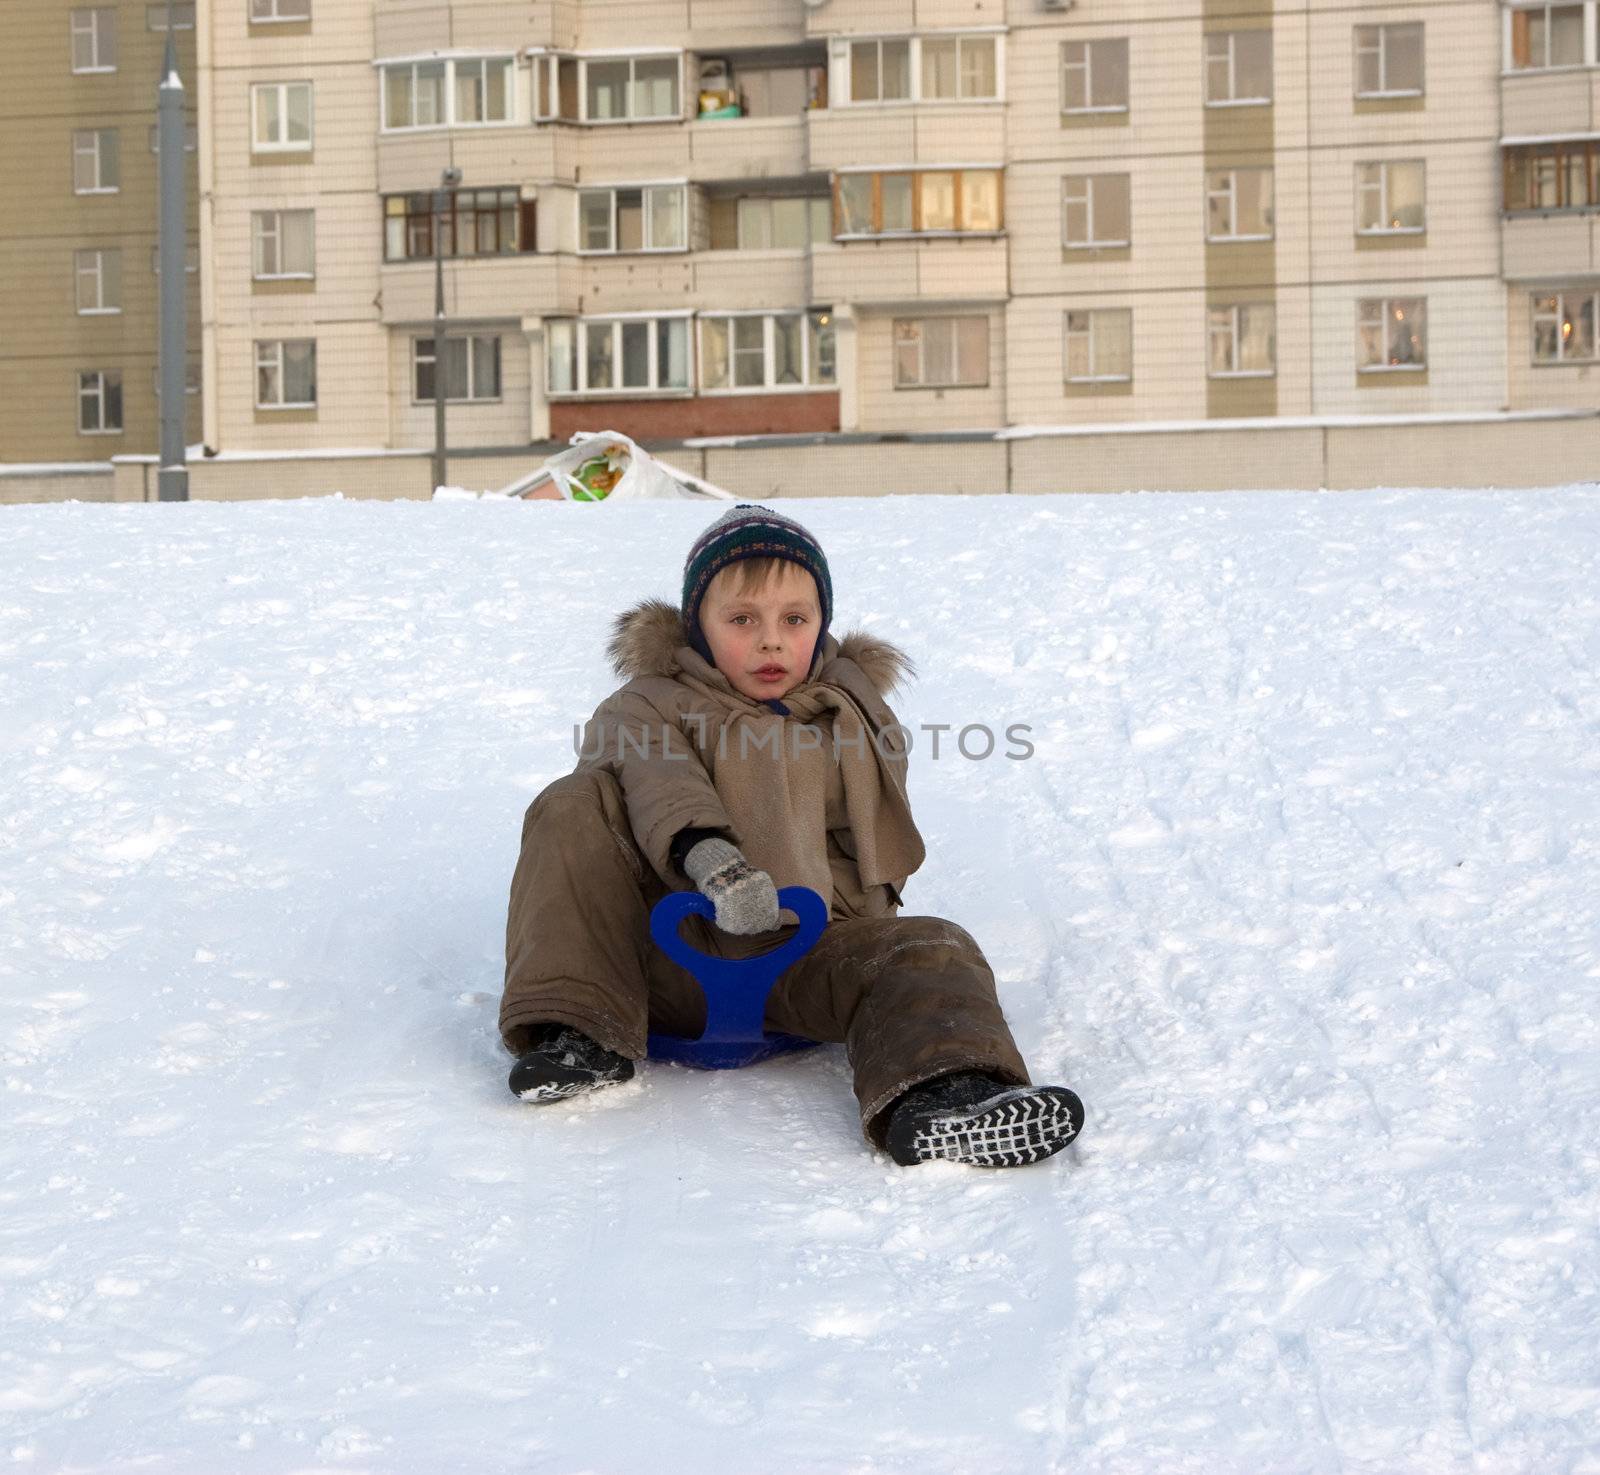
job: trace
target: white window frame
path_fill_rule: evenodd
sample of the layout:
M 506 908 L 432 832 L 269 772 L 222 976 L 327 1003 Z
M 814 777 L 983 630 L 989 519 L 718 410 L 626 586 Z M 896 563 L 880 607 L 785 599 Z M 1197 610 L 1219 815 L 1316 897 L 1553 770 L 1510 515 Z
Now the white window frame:
M 1092 174 L 1064 176 L 1061 203 L 1061 239 L 1063 248 L 1069 250 L 1093 250 L 1131 248 L 1132 208 L 1132 179 L 1129 173 L 1103 172 Z M 1095 197 L 1097 180 L 1119 178 L 1128 180 L 1128 239 L 1098 239 L 1095 234 Z M 1085 205 L 1088 239 L 1082 242 L 1068 241 L 1067 211 L 1070 204 L 1081 201 Z M 1071 182 L 1075 179 L 1082 179 L 1087 187 L 1082 195 L 1070 194 Z
M 497 404 L 503 401 L 504 373 L 504 347 L 501 334 L 496 332 L 459 332 L 446 334 L 446 348 L 456 343 L 466 343 L 467 395 L 446 397 L 446 404 Z M 417 373 L 423 362 L 433 364 L 436 392 L 439 386 L 441 371 L 437 355 L 437 340 L 430 334 L 413 336 L 411 340 L 411 401 L 413 406 L 433 406 L 434 398 L 422 398 L 418 395 Z M 494 356 L 497 381 L 493 395 L 476 393 L 477 365 L 476 344 L 486 341 L 495 343 Z M 433 346 L 425 356 L 421 349 L 422 341 L 427 341 Z
M 183 0 L 172 6 L 173 23 L 171 28 L 173 32 L 191 31 L 195 29 L 195 0 Z M 165 35 L 167 31 L 167 5 L 163 3 L 148 3 L 146 7 L 146 31 Z
M 1223 108 L 1267 105 L 1273 102 L 1273 84 L 1275 80 L 1275 49 L 1272 32 L 1268 27 L 1253 29 L 1203 33 L 1203 93 L 1209 93 L 1210 70 L 1213 62 L 1221 59 L 1212 56 L 1212 43 L 1219 39 L 1226 40 L 1227 97 L 1214 99 L 1206 95 L 1204 105 L 1209 108 Z M 1268 93 L 1260 96 L 1237 96 L 1238 78 L 1237 42 L 1240 36 L 1264 35 L 1267 39 L 1268 55 Z
M 1206 377 L 1217 380 L 1272 378 L 1276 376 L 1276 333 L 1275 304 L 1268 302 L 1251 302 L 1207 307 Z M 1265 369 L 1239 369 L 1241 343 L 1244 336 L 1241 327 L 1241 314 L 1250 309 L 1272 312 L 1272 365 Z M 1213 315 L 1224 311 L 1228 316 L 1224 331 L 1229 341 L 1231 362 L 1237 367 L 1226 371 L 1216 371 L 1211 368 L 1211 343 L 1218 333 L 1218 327 L 1212 320 Z
M 120 192 L 120 142 L 117 128 L 73 130 L 73 175 L 74 193 L 78 195 L 92 195 L 115 194 Z M 115 141 L 110 152 L 116 156 L 117 181 L 108 185 L 104 182 L 107 171 L 106 155 L 102 142 L 107 136 Z M 80 187 L 78 180 L 78 160 L 92 157 L 95 183 L 88 187 Z M 93 146 L 85 149 L 83 140 L 89 140 Z
M 249 0 L 249 23 L 253 25 L 265 25 L 309 22 L 312 18 L 312 0 Z
M 667 397 L 689 397 L 695 393 L 695 363 L 696 339 L 693 329 L 691 309 L 664 312 L 611 314 L 550 319 L 546 323 L 546 394 L 549 399 Z M 587 339 L 591 329 L 603 329 L 612 333 L 612 361 L 620 378 L 623 363 L 622 324 L 641 321 L 656 325 L 670 321 L 682 321 L 685 338 L 685 384 L 662 386 L 659 382 L 659 346 L 655 339 L 660 327 L 653 328 L 649 363 L 649 387 L 620 385 L 612 387 L 592 388 L 587 385 Z M 566 390 L 549 390 L 550 328 L 558 323 L 569 325 L 573 334 L 574 362 L 574 387 Z
M 126 398 L 120 370 L 86 370 L 77 373 L 77 430 L 80 435 L 120 435 L 124 433 L 126 404 Z M 106 424 L 107 408 L 106 404 L 108 381 L 115 377 L 121 400 L 122 421 L 114 426 Z M 95 405 L 95 425 L 85 428 L 83 410 L 86 399 L 92 399 Z M 92 378 L 92 386 L 85 383 Z
M 380 104 L 380 133 L 394 135 L 441 131 L 446 129 L 489 130 L 520 126 L 519 79 L 520 70 L 515 53 L 488 52 L 470 56 L 440 56 L 378 61 Z M 425 66 L 443 67 L 442 114 L 437 122 L 394 124 L 389 115 L 390 72 L 402 71 L 409 74 L 412 116 L 416 113 L 416 86 L 418 69 Z M 506 114 L 505 118 L 463 119 L 458 116 L 458 68 L 473 66 L 483 69 L 484 96 L 487 100 L 487 68 L 491 65 L 503 66 L 506 72 L 505 81 Z
M 117 15 L 114 7 L 103 6 L 71 9 L 69 16 L 70 51 L 69 58 L 71 72 L 75 75 L 96 75 L 111 74 L 117 72 Z M 91 60 L 85 65 L 78 65 L 78 42 L 86 37 Z
M 1384 345 L 1388 345 L 1387 328 L 1392 306 L 1398 302 L 1413 302 L 1421 305 L 1424 334 L 1422 363 L 1416 364 L 1357 364 L 1358 372 L 1366 374 L 1426 372 L 1429 367 L 1427 333 L 1427 296 L 1403 296 L 1397 294 L 1376 298 L 1357 298 L 1356 339 L 1357 355 L 1361 353 L 1361 342 L 1364 312 L 1369 305 L 1378 304 L 1379 318 L 1385 329 Z
M 1006 53 L 1004 28 L 967 27 L 929 34 L 891 33 L 838 37 L 830 48 L 829 67 L 830 74 L 829 97 L 830 107 L 851 108 L 898 108 L 910 106 L 978 106 L 1004 103 L 1006 96 Z M 992 96 L 942 98 L 922 95 L 922 40 L 955 40 L 958 44 L 957 75 L 959 92 L 961 74 L 960 42 L 988 40 L 994 44 L 995 92 Z M 901 98 L 854 99 L 852 95 L 852 49 L 855 45 L 873 43 L 879 46 L 879 75 L 881 88 L 883 42 L 908 42 L 908 97 Z
M 273 153 L 310 153 L 314 151 L 315 133 L 315 96 L 313 83 L 309 80 L 251 83 L 249 95 L 251 148 L 252 154 Z M 268 90 L 276 90 L 278 94 L 278 116 L 283 128 L 287 129 L 289 115 L 288 96 L 291 88 L 305 88 L 308 99 L 307 118 L 308 136 L 304 142 L 298 141 L 271 140 L 264 142 L 256 136 L 257 116 L 257 95 Z
M 1557 289 L 1553 292 L 1531 292 L 1529 297 L 1530 313 L 1530 365 L 1534 368 L 1566 367 L 1576 365 L 1590 365 L 1600 362 L 1600 289 L 1586 287 L 1571 290 Z M 1589 298 L 1593 301 L 1596 327 L 1595 353 L 1588 357 L 1567 357 L 1565 351 L 1565 342 L 1559 331 L 1560 324 L 1567 315 L 1564 311 L 1565 300 L 1569 297 L 1576 299 Z M 1537 328 L 1541 320 L 1556 323 L 1557 356 L 1552 359 L 1538 357 L 1536 349 L 1538 340 Z M 1541 298 L 1552 296 L 1557 300 L 1554 315 L 1540 312 L 1538 305 Z
M 989 388 L 992 378 L 993 337 L 987 313 L 927 313 L 916 317 L 896 317 L 891 320 L 891 370 L 894 390 L 901 391 Z M 930 384 L 926 379 L 927 331 L 931 323 L 960 324 L 963 320 L 983 323 L 985 348 L 984 375 L 983 381 L 954 381 Z M 901 383 L 899 375 L 899 347 L 898 328 L 901 322 L 913 322 L 919 325 L 918 349 L 920 370 L 917 383 Z M 951 362 L 953 370 L 959 363 L 960 357 L 957 344 L 951 341 Z M 953 336 L 960 330 L 953 326 L 950 330 Z
M 119 248 L 84 248 L 74 252 L 74 275 L 76 310 L 78 316 L 104 316 L 121 315 L 122 254 Z M 114 276 L 116 280 L 118 301 L 108 304 L 106 277 L 107 257 L 116 257 Z M 86 297 L 85 286 L 92 283 L 92 288 L 88 295 L 91 305 L 85 306 Z
M 305 339 L 288 339 L 256 340 L 254 346 L 254 401 L 256 409 L 265 411 L 315 409 L 317 405 L 316 391 L 317 359 L 315 338 Z M 276 401 L 263 401 L 260 397 L 260 373 L 263 368 L 273 369 L 277 372 L 280 396 L 286 389 L 285 360 L 284 350 L 290 343 L 310 343 L 312 350 L 312 399 L 305 401 L 291 401 L 281 398 Z
M 696 378 L 701 394 L 708 397 L 762 394 L 812 393 L 837 389 L 837 371 L 832 381 L 816 379 L 811 361 L 811 319 L 819 314 L 808 310 L 794 311 L 737 310 L 726 312 L 711 311 L 699 313 L 694 345 Z M 756 319 L 763 320 L 763 382 L 760 386 L 737 385 L 733 383 L 732 323 L 738 319 Z M 776 319 L 793 318 L 800 324 L 802 377 L 796 385 L 776 383 Z M 707 384 L 703 370 L 707 326 L 714 322 L 723 324 L 730 341 L 728 384 L 714 387 Z
M 1214 244 L 1269 241 L 1275 236 L 1275 181 L 1273 168 L 1269 166 L 1239 166 L 1225 169 L 1207 171 L 1204 225 L 1206 242 Z M 1238 176 L 1243 173 L 1258 173 L 1267 175 L 1269 199 L 1266 208 L 1269 228 L 1264 232 L 1241 233 L 1239 229 L 1238 210 Z M 1211 203 L 1219 198 L 1227 200 L 1228 233 L 1219 235 L 1211 235 Z M 1212 182 L 1220 176 L 1227 182 L 1220 188 Z
M 1357 160 L 1355 166 L 1355 206 L 1356 236 L 1361 237 L 1388 237 L 1426 234 L 1427 225 L 1427 203 L 1426 160 L 1421 158 L 1390 160 Z M 1378 173 L 1376 188 L 1379 219 L 1389 219 L 1390 169 L 1398 166 L 1414 166 L 1422 172 L 1423 223 L 1417 226 L 1362 228 L 1362 195 L 1374 193 L 1374 186 L 1363 181 L 1362 174 L 1363 169 L 1376 169 Z
M 1358 100 L 1378 100 L 1423 97 L 1425 93 L 1426 54 L 1425 27 L 1424 22 L 1364 22 L 1353 26 L 1353 71 L 1354 97 Z M 1388 86 L 1389 56 L 1389 33 L 1398 29 L 1414 27 L 1422 33 L 1419 48 L 1423 75 L 1416 88 L 1392 88 Z M 1373 91 L 1361 92 L 1361 57 L 1375 53 L 1378 58 L 1379 88 Z M 1374 30 L 1378 33 L 1377 46 L 1363 47 L 1361 39 L 1362 30 Z
M 252 280 L 261 281 L 292 280 L 314 280 L 316 275 L 316 229 L 314 208 L 273 208 L 251 212 L 251 250 Z M 310 218 L 310 267 L 303 271 L 283 270 L 285 245 L 284 216 L 302 214 Z M 275 271 L 263 271 L 259 269 L 264 248 L 269 241 L 275 251 L 280 269 Z
M 574 192 L 577 215 L 576 254 L 583 256 L 654 254 L 682 254 L 688 250 L 689 230 L 687 181 L 678 180 L 631 184 L 623 183 L 580 187 Z M 656 246 L 651 243 L 653 213 L 650 196 L 661 189 L 678 191 L 683 240 L 678 246 Z M 618 247 L 617 198 L 618 192 L 636 190 L 641 192 L 642 246 L 624 251 Z M 610 195 L 609 222 L 611 244 L 607 247 L 590 247 L 583 244 L 584 197 L 603 194 Z
M 1132 365 L 1133 341 L 1131 308 L 1078 308 L 1064 310 L 1062 318 L 1063 342 L 1063 381 L 1068 384 L 1102 384 L 1131 383 L 1133 378 Z M 1112 314 L 1125 317 L 1128 323 L 1129 371 L 1125 374 L 1103 374 L 1092 372 L 1085 375 L 1075 375 L 1070 372 L 1072 340 L 1083 340 L 1087 346 L 1088 361 L 1092 370 L 1097 358 L 1097 337 L 1096 320 Z M 1088 317 L 1088 327 L 1081 330 L 1071 328 L 1070 319 L 1075 313 Z
M 1058 53 L 1060 61 L 1060 111 L 1064 116 L 1117 115 L 1127 114 L 1130 110 L 1131 76 L 1130 48 L 1129 37 L 1091 38 L 1061 42 Z M 1092 99 L 1094 92 L 1094 48 L 1121 44 L 1124 52 L 1124 100 L 1119 104 L 1096 104 L 1089 102 L 1080 107 L 1068 106 L 1067 76 L 1069 72 L 1082 71 L 1085 99 Z M 1080 45 L 1085 49 L 1083 62 L 1070 62 L 1067 57 L 1068 46 Z
M 683 51 L 669 48 L 650 52 L 577 55 L 578 121 L 587 126 L 601 127 L 634 124 L 682 121 L 684 113 L 685 86 Z M 638 63 L 665 60 L 670 58 L 677 63 L 677 110 L 668 113 L 634 115 L 631 111 Z M 589 96 L 588 69 L 591 63 L 614 64 L 623 62 L 629 63 L 629 75 L 626 94 L 630 111 L 625 116 L 613 118 L 590 118 L 588 111 Z M 559 82 L 556 78 L 551 93 L 555 95 Z

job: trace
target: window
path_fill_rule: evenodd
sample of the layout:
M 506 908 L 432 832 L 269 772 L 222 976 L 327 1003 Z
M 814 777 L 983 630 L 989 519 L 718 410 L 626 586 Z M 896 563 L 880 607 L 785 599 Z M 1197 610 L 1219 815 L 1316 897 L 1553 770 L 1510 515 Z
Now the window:
M 579 253 L 607 253 L 651 251 L 680 251 L 686 249 L 686 187 L 682 184 L 579 190 Z
M 734 80 L 746 117 L 790 117 L 802 115 L 813 105 L 823 106 L 826 99 L 826 67 L 813 65 L 795 65 L 766 67 L 737 65 Z
M 1065 378 L 1068 383 L 1127 382 L 1132 378 L 1131 309 L 1099 309 L 1095 310 L 1070 310 L 1065 313 Z
M 919 37 L 921 87 L 920 99 L 924 101 L 963 101 L 992 100 L 997 97 L 996 39 L 992 36 Z
M 252 245 L 253 277 L 258 280 L 283 279 L 310 279 L 314 277 L 314 213 L 311 209 L 258 211 L 252 213 Z
M 1125 38 L 1061 43 L 1062 111 L 1068 113 L 1126 112 L 1128 108 L 1128 42 Z
M 1364 372 L 1425 369 L 1427 365 L 1426 348 L 1426 304 L 1423 298 L 1362 299 L 1358 304 L 1358 369 Z
M 700 321 L 700 386 L 707 392 L 757 392 L 831 385 L 835 379 L 834 330 L 829 312 L 788 314 L 744 314 L 725 316 L 704 315 Z
M 852 40 L 848 44 L 848 60 L 841 89 L 848 103 L 994 101 L 1000 98 L 998 39 L 993 34 L 976 35 L 940 35 Z
M 685 316 L 653 318 L 552 320 L 547 323 L 547 386 L 549 394 L 582 394 L 687 390 L 689 386 L 689 318 Z
M 1269 240 L 1273 233 L 1273 171 L 1269 168 L 1243 168 L 1207 172 L 1207 241 Z
M 72 10 L 70 14 L 71 71 L 78 74 L 115 72 L 116 68 L 116 14 L 113 8 L 86 8 Z
M 1356 98 L 1420 96 L 1423 88 L 1423 44 L 1424 28 L 1422 23 L 1359 25 L 1354 28 L 1355 52 Z
M 1205 35 L 1206 106 L 1269 103 L 1272 99 L 1272 32 L 1266 29 L 1213 33 Z
M 1595 362 L 1600 355 L 1600 292 L 1591 289 L 1532 297 L 1533 361 L 1536 365 Z
M 983 387 L 989 383 L 989 323 L 983 316 L 894 319 L 893 328 L 895 388 Z
M 439 192 L 431 191 L 385 197 L 385 261 L 432 259 L 435 251 L 435 232 L 439 232 L 439 250 L 444 257 L 482 256 L 534 251 L 536 200 L 522 200 L 516 186 L 443 192 L 443 210 L 438 212 Z
M 1510 34 L 1510 53 L 1507 63 L 1507 70 L 1528 70 L 1581 65 L 1586 63 L 1584 40 L 1584 4 L 1546 4 L 1513 9 L 1509 12 Z
M 116 193 L 120 186 L 119 142 L 117 129 L 76 130 L 73 135 L 74 171 L 74 191 L 79 194 Z
M 172 30 L 176 32 L 195 29 L 195 0 L 185 0 L 172 5 Z M 168 6 L 163 3 L 146 4 L 146 27 L 148 32 L 165 33 L 168 28 Z
M 316 373 L 316 344 L 313 339 L 257 341 L 255 345 L 256 379 L 256 407 L 266 409 L 315 407 L 317 398 Z
M 1356 164 L 1356 230 L 1359 235 L 1378 235 L 1420 233 L 1425 229 L 1425 166 L 1423 160 L 1364 162 Z
M 199 252 L 197 243 L 190 242 L 185 248 L 185 271 L 189 274 L 197 274 L 199 270 Z M 159 275 L 160 267 L 160 249 L 159 244 L 152 247 L 150 255 L 152 275 Z
M 311 0 L 249 0 L 250 7 L 249 18 L 252 23 L 267 23 L 293 21 L 308 21 L 311 17 Z
M 1213 378 L 1266 377 L 1275 373 L 1275 307 L 1269 303 L 1253 303 L 1211 308 L 1208 312 L 1208 375 Z
M 855 40 L 850 43 L 848 100 L 853 103 L 909 100 L 911 96 L 910 39 L 888 40 Z
M 735 220 L 736 232 L 733 244 L 739 249 L 800 249 L 811 243 L 824 242 L 831 238 L 831 220 L 830 201 L 825 197 L 750 197 L 737 200 Z
M 841 237 L 906 233 L 997 233 L 1002 226 L 1001 171 L 988 169 L 875 172 L 846 172 L 835 175 L 835 204 L 836 234 Z
M 613 59 L 583 59 L 585 122 L 617 122 L 678 118 L 681 114 L 679 95 L 680 57 L 674 54 L 660 57 L 640 57 Z
M 1131 176 L 1123 173 L 1065 177 L 1063 188 L 1063 245 L 1069 249 L 1092 249 L 1129 246 L 1131 238 Z
M 81 434 L 105 434 L 122 433 L 123 427 L 122 374 L 115 370 L 91 370 L 78 373 L 78 429 Z
M 501 396 L 501 341 L 498 335 L 476 334 L 445 338 L 445 381 L 447 402 L 498 401 Z M 437 361 L 434 338 L 413 339 L 413 368 L 414 402 L 433 403 L 436 391 Z
M 308 151 L 312 148 L 313 126 L 313 100 L 312 83 L 296 82 L 251 84 L 253 126 L 252 149 L 256 152 L 285 152 Z
M 390 132 L 445 127 L 495 126 L 513 122 L 514 60 L 508 56 L 476 59 L 452 59 L 389 64 L 382 67 L 383 131 Z
M 1580 209 L 1600 206 L 1600 139 L 1580 139 L 1506 148 L 1504 159 L 1504 208 L 1509 212 L 1528 210 Z
M 79 315 L 105 315 L 121 313 L 121 250 L 112 248 L 79 250 L 75 252 L 75 273 L 76 309 Z
M 198 130 L 196 124 L 184 124 L 184 152 L 196 152 L 198 145 Z M 151 153 L 159 156 L 159 124 L 151 124 L 148 130 L 149 149 Z

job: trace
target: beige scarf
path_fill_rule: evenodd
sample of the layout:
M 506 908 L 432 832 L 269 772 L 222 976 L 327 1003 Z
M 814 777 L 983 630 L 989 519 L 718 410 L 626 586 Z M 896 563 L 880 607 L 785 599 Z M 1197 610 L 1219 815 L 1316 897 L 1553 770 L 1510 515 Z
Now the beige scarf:
M 894 754 L 904 751 L 904 737 L 889 729 L 874 743 L 871 727 L 855 698 L 842 687 L 813 679 L 781 698 L 794 722 L 734 689 L 726 677 L 685 645 L 677 650 L 683 681 L 732 711 L 708 757 L 715 787 L 738 828 L 742 851 L 753 866 L 768 872 L 779 886 L 806 885 L 831 902 L 833 886 L 827 843 L 828 791 L 837 764 L 855 862 L 864 888 L 889 883 L 898 887 L 924 861 L 926 848 L 914 823 L 903 785 L 877 745 Z

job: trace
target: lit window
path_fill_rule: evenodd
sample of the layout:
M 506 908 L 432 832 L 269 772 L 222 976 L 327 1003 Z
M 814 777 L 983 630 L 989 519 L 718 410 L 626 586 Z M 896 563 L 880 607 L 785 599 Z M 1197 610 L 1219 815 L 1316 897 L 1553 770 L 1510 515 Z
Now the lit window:
M 1589 288 L 1576 291 L 1537 296 L 1532 299 L 1533 362 L 1537 365 L 1595 362 L 1600 352 L 1600 294 Z
M 1426 304 L 1423 298 L 1362 299 L 1358 304 L 1358 367 L 1362 372 L 1420 370 L 1427 367 L 1426 338 Z

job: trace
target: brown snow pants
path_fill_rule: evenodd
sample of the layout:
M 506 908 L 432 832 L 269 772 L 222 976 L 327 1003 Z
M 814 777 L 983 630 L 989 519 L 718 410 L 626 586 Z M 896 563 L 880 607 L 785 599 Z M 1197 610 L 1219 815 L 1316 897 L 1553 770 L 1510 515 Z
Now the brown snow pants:
M 647 1031 L 696 1036 L 705 1026 L 705 1004 L 698 982 L 657 948 L 647 930 L 650 910 L 668 890 L 632 837 L 619 784 L 609 772 L 586 768 L 555 781 L 540 793 L 527 811 L 509 904 L 505 987 L 499 1019 L 502 1038 L 512 1053 L 521 1053 L 531 1027 L 548 1021 L 569 1024 L 631 1059 L 645 1056 Z M 979 1068 L 1014 1084 L 1028 1084 L 1028 1075 L 997 1000 L 993 973 L 973 937 L 954 923 L 930 916 L 832 919 L 813 948 L 783 972 L 767 1003 L 766 1029 L 846 1045 L 867 1140 L 881 1147 L 888 1109 L 907 1087 L 950 1071 Z M 686 945 L 720 957 L 743 957 L 770 950 L 795 933 L 796 923 L 752 939 L 724 933 L 696 914 L 681 926 Z

